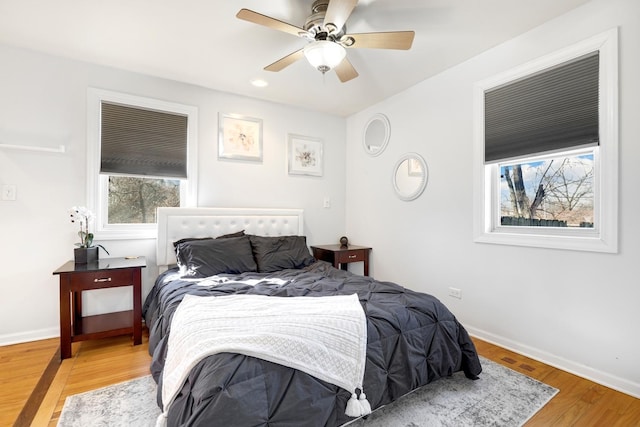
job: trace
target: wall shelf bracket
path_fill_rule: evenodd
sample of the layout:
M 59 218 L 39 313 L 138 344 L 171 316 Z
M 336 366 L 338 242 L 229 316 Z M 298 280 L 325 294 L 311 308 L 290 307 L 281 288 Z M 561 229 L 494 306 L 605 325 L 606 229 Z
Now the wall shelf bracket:
M 0 143 L 0 149 L 4 148 L 21 150 L 28 151 L 48 152 L 57 153 L 65 153 L 67 148 L 63 145 L 59 145 L 57 148 L 37 146 L 21 145 Z

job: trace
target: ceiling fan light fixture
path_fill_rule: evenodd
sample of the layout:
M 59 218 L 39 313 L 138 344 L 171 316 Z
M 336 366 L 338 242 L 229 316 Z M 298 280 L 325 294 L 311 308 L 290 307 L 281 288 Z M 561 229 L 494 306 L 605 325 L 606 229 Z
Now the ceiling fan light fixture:
M 325 40 L 317 40 L 306 45 L 304 49 L 304 54 L 309 63 L 315 68 L 322 72 L 323 74 L 339 65 L 346 56 L 346 51 L 344 47 L 337 43 Z

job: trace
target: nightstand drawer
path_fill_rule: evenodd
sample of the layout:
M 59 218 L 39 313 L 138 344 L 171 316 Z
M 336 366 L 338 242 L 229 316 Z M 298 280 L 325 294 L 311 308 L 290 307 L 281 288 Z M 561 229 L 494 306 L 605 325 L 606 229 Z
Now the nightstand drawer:
M 113 270 L 95 271 L 79 273 L 75 273 L 71 275 L 70 282 L 71 289 L 75 290 L 79 289 L 84 290 L 90 289 L 94 287 L 98 288 L 102 288 L 124 286 L 133 284 L 133 280 L 132 271 L 129 269 L 123 269 L 119 270 Z
M 344 251 L 336 253 L 336 259 L 338 263 L 342 263 L 357 262 L 364 261 L 366 256 L 366 250 L 347 250 L 349 251 Z

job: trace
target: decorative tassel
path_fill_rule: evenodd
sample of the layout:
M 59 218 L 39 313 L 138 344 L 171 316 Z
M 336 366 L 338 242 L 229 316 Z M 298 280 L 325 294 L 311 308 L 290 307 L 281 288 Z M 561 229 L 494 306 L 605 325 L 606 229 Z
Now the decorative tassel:
M 372 410 L 371 406 L 366 397 L 366 394 L 362 391 L 359 397 L 359 402 L 362 408 L 362 415 L 366 415 L 371 414 Z
M 345 415 L 352 417 L 358 417 L 362 416 L 362 406 L 359 401 L 356 393 L 353 393 L 351 397 L 347 403 L 345 411 Z
M 167 425 L 167 417 L 166 413 L 162 412 L 158 417 L 156 421 L 156 427 L 166 427 Z

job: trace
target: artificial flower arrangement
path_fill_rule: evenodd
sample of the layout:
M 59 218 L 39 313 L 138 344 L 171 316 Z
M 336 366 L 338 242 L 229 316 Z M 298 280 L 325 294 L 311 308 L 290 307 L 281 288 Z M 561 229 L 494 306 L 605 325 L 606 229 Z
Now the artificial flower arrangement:
M 74 206 L 69 210 L 71 222 L 79 224 L 80 230 L 77 235 L 80 237 L 80 243 L 76 243 L 75 246 L 86 249 L 91 248 L 96 246 L 103 249 L 109 256 L 109 253 L 103 246 L 98 244 L 94 246 L 93 242 L 94 234 L 89 232 L 89 224 L 94 218 L 94 213 L 85 207 L 78 207 Z

